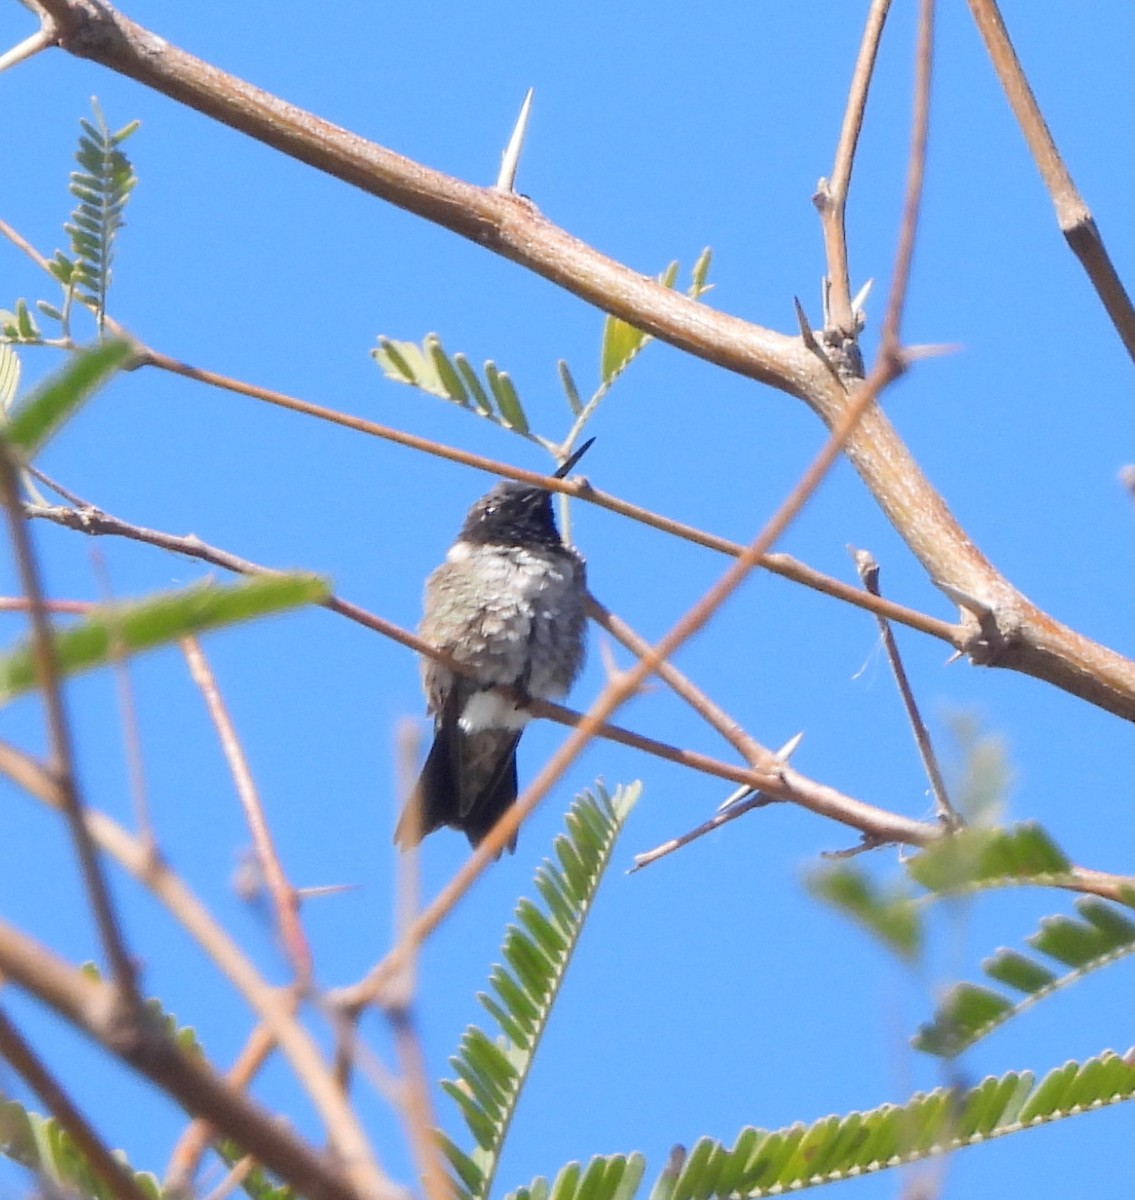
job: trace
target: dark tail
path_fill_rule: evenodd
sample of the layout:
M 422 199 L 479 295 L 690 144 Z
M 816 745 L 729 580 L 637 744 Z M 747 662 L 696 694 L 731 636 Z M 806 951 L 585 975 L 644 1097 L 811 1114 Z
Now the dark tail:
M 439 828 L 447 826 L 464 832 L 473 848 L 481 842 L 503 814 L 516 801 L 518 786 L 515 751 L 519 733 L 511 735 L 494 747 L 495 752 L 486 757 L 484 745 L 477 746 L 478 740 L 492 735 L 463 733 L 455 722 L 440 722 L 436 728 L 434 740 L 413 793 L 397 824 L 393 840 L 405 851 Z M 516 849 L 515 835 L 506 846 L 510 853 Z M 491 758 L 490 771 L 483 771 L 487 757 Z

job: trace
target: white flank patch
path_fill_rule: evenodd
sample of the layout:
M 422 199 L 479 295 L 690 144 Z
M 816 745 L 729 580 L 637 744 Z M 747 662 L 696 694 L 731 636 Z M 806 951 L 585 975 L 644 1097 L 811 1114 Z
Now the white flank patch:
M 484 691 L 476 693 L 469 698 L 459 719 L 459 724 L 464 733 L 473 733 L 488 729 L 506 728 L 516 730 L 522 729 L 529 719 L 528 714 L 514 705 L 511 701 L 494 691 Z

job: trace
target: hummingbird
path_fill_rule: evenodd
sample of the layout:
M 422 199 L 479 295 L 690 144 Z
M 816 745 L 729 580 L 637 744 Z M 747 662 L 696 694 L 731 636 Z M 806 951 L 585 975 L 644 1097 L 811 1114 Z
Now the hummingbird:
M 419 779 L 395 830 L 394 841 L 405 850 L 442 825 L 463 831 L 475 848 L 518 796 L 516 746 L 529 716 L 517 701 L 493 689 L 508 684 L 519 696 L 549 700 L 564 697 L 579 672 L 584 658 L 586 579 L 584 558 L 561 539 L 554 519 L 551 494 L 546 488 L 517 482 L 500 482 L 472 506 L 446 559 L 427 579 L 419 634 L 469 671 L 463 674 L 424 656 L 420 667 L 428 710 L 434 716 L 434 738 Z M 591 438 L 554 473 L 564 478 L 591 444 Z M 515 850 L 515 835 L 507 846 Z

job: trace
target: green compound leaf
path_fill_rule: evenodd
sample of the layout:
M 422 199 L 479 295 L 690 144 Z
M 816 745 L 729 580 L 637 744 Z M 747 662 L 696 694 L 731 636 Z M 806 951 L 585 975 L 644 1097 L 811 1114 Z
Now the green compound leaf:
M 1070 1063 L 1051 1072 L 1039 1086 L 1028 1071 L 988 1078 L 969 1090 L 943 1089 L 914 1095 L 907 1103 L 823 1118 L 808 1126 L 799 1123 L 776 1131 L 744 1128 L 731 1147 L 703 1137 L 684 1158 L 677 1152 L 651 1188 L 650 1200 L 721 1200 L 778 1196 L 831 1182 L 891 1168 L 1135 1097 L 1135 1068 L 1110 1051 L 1083 1063 Z M 538 1200 L 540 1194 L 535 1185 L 527 1191 Z
M 904 959 L 911 960 L 920 953 L 923 942 L 923 930 L 919 906 L 905 892 L 880 888 L 868 874 L 849 863 L 842 863 L 836 866 L 814 872 L 806 882 L 811 893 L 846 913 L 870 931 Z
M 323 600 L 329 592 L 325 581 L 311 575 L 294 574 L 264 576 L 226 585 L 211 583 L 165 593 L 140 601 L 99 606 L 75 624 L 55 630 L 54 639 L 56 659 L 61 673 L 68 675 L 110 664 L 121 658 L 173 642 L 186 636 Z M 37 659 L 28 645 L 0 657 L 0 702 L 38 686 Z
M 70 191 L 78 202 L 65 229 L 70 238 L 73 262 L 58 254 L 52 272 L 66 285 L 74 285 L 78 296 L 95 311 L 100 329 L 105 318 L 107 293 L 109 288 L 117 234 L 125 222 L 123 214 L 130 194 L 137 182 L 132 166 L 121 145 L 140 125 L 136 120 L 113 134 L 109 129 L 97 102 L 92 100 L 94 121 L 80 120 L 81 134 L 75 157 L 80 169 L 71 175 Z
M 548 448 L 554 445 L 533 433 L 516 389 L 509 375 L 490 360 L 484 364 L 482 380 L 466 356 L 458 352 L 448 356 L 438 335 L 431 332 L 420 344 L 380 336 L 372 356 L 388 378 L 451 402 Z
M 503 1031 L 495 1040 L 475 1025 L 468 1028 L 451 1063 L 457 1077 L 441 1085 L 457 1105 L 473 1139 L 474 1149 L 464 1150 L 440 1133 L 442 1148 L 452 1168 L 455 1193 L 462 1200 L 484 1200 L 491 1189 L 503 1143 L 536 1050 L 600 882 L 608 866 L 618 835 L 642 787 L 638 783 L 618 788 L 612 797 L 601 785 L 578 796 L 566 817 L 567 833 L 556 838 L 554 849 L 564 869 L 545 859 L 534 879 L 545 908 L 522 898 L 516 909 L 516 923 L 508 927 L 501 952 L 505 965 L 495 965 L 490 974 L 490 992 L 478 998 Z M 630 1159 L 596 1159 L 581 1176 L 577 1165 L 557 1178 L 550 1195 L 572 1200 L 622 1200 Z M 538 1181 L 532 1186 L 547 1194 L 547 1181 Z
M 943 838 L 906 862 L 907 870 L 913 879 L 931 892 L 944 893 L 1023 884 L 1050 884 L 1068 878 L 1072 863 L 1040 825 L 1030 822 L 1003 828 L 968 827 Z
M 964 982 L 954 986 L 944 995 L 932 1020 L 919 1031 L 914 1040 L 915 1048 L 940 1057 L 953 1057 L 1035 1003 L 1117 959 L 1135 953 L 1135 923 L 1117 907 L 1095 897 L 1084 897 L 1075 902 L 1081 921 L 1064 915 L 1045 918 L 1027 942 L 1040 954 L 1071 970 L 1060 976 L 1044 963 L 1012 949 L 1001 949 L 981 965 L 991 979 L 1024 994 L 1022 998 L 1012 998 L 987 987 Z
M 78 408 L 82 402 L 127 363 L 132 353 L 130 342 L 115 338 L 78 352 L 56 373 L 32 392 L 26 400 L 12 412 L 2 432 L 6 440 L 21 451 L 25 459 L 31 459 L 46 442 Z
M 27 1110 L 14 1100 L 0 1100 L 0 1155 L 28 1169 L 40 1180 L 42 1191 L 58 1195 L 71 1195 L 98 1200 L 117 1200 L 117 1192 L 98 1176 L 71 1137 L 57 1121 Z M 145 1195 L 160 1200 L 162 1192 L 158 1179 L 150 1173 L 134 1171 L 119 1153 L 119 1162 Z

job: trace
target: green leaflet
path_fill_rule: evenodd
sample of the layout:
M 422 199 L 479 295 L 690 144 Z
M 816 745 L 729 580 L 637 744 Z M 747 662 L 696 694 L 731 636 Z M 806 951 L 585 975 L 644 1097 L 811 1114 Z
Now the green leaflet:
M 892 888 L 885 889 L 876 884 L 868 874 L 850 862 L 841 864 L 813 872 L 807 881 L 809 891 L 859 922 L 889 946 L 895 953 L 908 960 L 914 959 L 921 952 L 924 936 L 920 911 L 910 895 Z
M 60 1194 L 73 1194 L 93 1200 L 116 1200 L 116 1193 L 97 1176 L 70 1136 L 56 1120 L 24 1109 L 17 1101 L 0 1101 L 0 1153 L 55 1185 Z M 157 1200 L 162 1194 L 158 1179 L 150 1173 L 135 1171 L 120 1158 L 123 1166 L 143 1192 Z
M 447 354 L 438 335 L 430 332 L 419 344 L 379 336 L 377 348 L 370 353 L 386 376 L 393 381 L 409 385 L 474 412 L 499 425 L 551 449 L 555 444 L 532 433 L 527 416 L 510 376 L 490 360 L 484 364 L 482 379 L 464 354 Z
M 942 999 L 931 1021 L 920 1029 L 913 1042 L 917 1049 L 940 1056 L 952 1058 L 1033 1004 L 1117 959 L 1135 952 L 1135 922 L 1116 906 L 1091 896 L 1078 899 L 1075 905 L 1081 920 L 1062 915 L 1045 918 L 1027 941 L 1036 952 L 1071 970 L 1059 976 L 1046 964 L 1020 952 L 1002 948 L 981 965 L 991 979 L 1024 994 L 1023 998 L 1011 998 L 988 987 L 962 982 L 951 988 Z
M 943 893 L 1020 883 L 1045 884 L 1068 873 L 1071 866 L 1070 861 L 1043 828 L 1035 822 L 1025 822 L 1007 828 L 969 827 L 941 839 L 909 860 L 906 865 L 910 876 L 929 891 Z
M 55 630 L 54 641 L 57 665 L 63 674 L 71 674 L 116 662 L 123 657 L 166 644 L 185 636 L 322 600 L 328 594 L 325 582 L 308 574 L 262 576 L 227 585 L 211 583 L 160 594 L 140 601 L 99 606 L 78 622 Z M 29 644 L 0 657 L 0 702 L 35 687 L 38 675 L 35 655 Z
M 124 340 L 113 339 L 80 351 L 71 357 L 62 368 L 32 392 L 30 396 L 11 413 L 2 431 L 8 442 L 19 449 L 26 459 L 31 459 L 46 442 L 78 408 L 82 402 L 127 363 L 132 351 L 130 343 Z
M 608 315 L 605 319 L 600 352 L 600 377 L 603 387 L 609 387 L 653 337 L 618 317 Z M 711 250 L 707 247 L 700 254 L 693 267 L 691 282 L 686 294 L 696 301 L 713 286 L 706 282 L 712 257 Z M 672 261 L 657 279 L 668 290 L 674 287 L 679 268 L 677 261 Z

